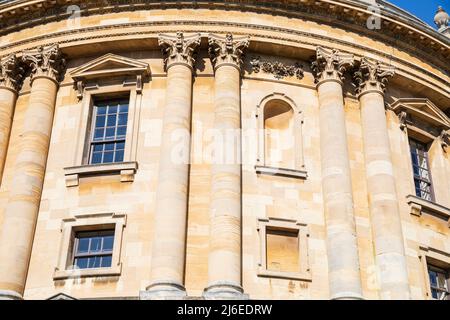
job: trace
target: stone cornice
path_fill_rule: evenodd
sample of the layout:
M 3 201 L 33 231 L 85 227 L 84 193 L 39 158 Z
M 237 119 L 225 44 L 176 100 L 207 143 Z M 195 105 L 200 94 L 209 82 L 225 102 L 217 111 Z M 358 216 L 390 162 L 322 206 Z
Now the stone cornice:
M 14 54 L 12 54 L 0 59 L 0 87 L 3 87 L 18 93 L 21 89 L 25 73 L 25 71 L 21 62 Z
M 385 92 L 387 83 L 388 83 L 390 77 L 394 76 L 395 72 L 395 68 L 377 61 L 363 57 L 365 58 L 362 58 L 358 68 L 354 74 L 354 82 L 356 87 L 356 91 L 359 96 L 372 91 L 377 91 L 383 94 Z
M 46 47 L 40 47 L 36 50 L 24 51 L 22 58 L 23 62 L 31 67 L 31 79 L 32 81 L 37 78 L 42 77 L 48 78 L 54 81 L 59 83 L 62 79 L 62 75 L 65 69 L 65 60 L 62 54 L 58 44 L 56 44 Z
M 344 82 L 344 75 L 345 71 L 354 66 L 354 57 L 352 54 L 342 53 L 335 49 L 329 50 L 325 49 L 319 46 L 316 51 L 316 60 L 312 64 L 312 68 L 315 78 L 316 83 L 319 84 L 325 81 L 333 81 Z
M 71 14 L 66 12 L 68 5 L 77 4 L 81 9 L 80 13 L 82 17 L 93 14 L 103 14 L 115 12 L 156 9 L 161 8 L 200 8 L 229 9 L 258 12 L 301 18 L 340 27 L 346 30 L 362 33 L 366 36 L 394 45 L 409 51 L 416 55 L 421 51 L 446 62 L 450 57 L 450 39 L 440 34 L 417 19 L 400 10 L 394 10 L 394 6 L 383 2 L 381 8 L 382 26 L 380 30 L 367 30 L 367 19 L 375 14 L 363 2 L 352 0 L 323 0 L 319 1 L 307 0 L 262 1 L 250 0 L 244 3 L 240 1 L 176 1 L 164 2 L 145 0 L 128 1 L 124 0 L 93 1 L 67 0 L 62 6 L 59 1 L 41 0 L 33 1 L 13 1 L 0 6 L 0 35 L 22 28 L 68 18 Z M 21 23 L 17 23 L 18 16 L 27 14 L 27 19 Z
M 182 32 L 177 32 L 176 36 L 160 34 L 158 38 L 158 45 L 162 48 L 162 52 L 164 57 L 164 62 L 166 70 L 172 66 L 178 64 L 184 64 L 193 69 L 195 62 L 195 54 L 197 49 L 201 43 L 201 38 L 200 34 L 185 37 Z
M 241 69 L 243 62 L 244 51 L 248 48 L 249 44 L 249 36 L 234 38 L 232 34 L 228 33 L 224 37 L 210 34 L 208 38 L 209 48 L 209 53 L 213 64 L 215 69 L 223 65 L 231 65 L 239 69 Z

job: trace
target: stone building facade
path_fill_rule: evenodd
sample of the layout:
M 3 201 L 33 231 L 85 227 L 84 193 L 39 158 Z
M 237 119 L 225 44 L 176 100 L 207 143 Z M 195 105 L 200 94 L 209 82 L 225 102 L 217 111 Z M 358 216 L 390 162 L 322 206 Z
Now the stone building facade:
M 450 256 L 450 96 L 448 16 L 441 7 L 436 16 L 438 31 L 386 1 L 325 0 L 243 1 L 143 1 L 16 0 L 0 2 L 0 299 L 47 299 L 51 298 L 108 299 L 446 299 L 449 288 Z

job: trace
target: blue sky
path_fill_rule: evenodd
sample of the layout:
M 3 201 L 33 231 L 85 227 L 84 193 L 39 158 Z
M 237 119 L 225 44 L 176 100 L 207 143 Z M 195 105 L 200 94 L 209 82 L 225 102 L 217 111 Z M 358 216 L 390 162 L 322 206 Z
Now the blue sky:
M 443 7 L 447 12 L 450 12 L 450 0 L 387 0 L 397 6 L 413 14 L 422 20 L 426 22 L 435 28 L 434 19 L 435 14 L 439 5 Z

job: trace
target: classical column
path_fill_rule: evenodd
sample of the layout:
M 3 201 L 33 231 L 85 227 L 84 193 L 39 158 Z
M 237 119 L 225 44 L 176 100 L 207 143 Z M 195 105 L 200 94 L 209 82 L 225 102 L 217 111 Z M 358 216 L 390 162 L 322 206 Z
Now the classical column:
M 316 60 L 312 66 L 316 79 L 319 102 L 320 127 L 322 180 L 327 236 L 327 246 L 330 290 L 331 299 L 361 299 L 362 295 L 360 271 L 353 203 L 350 164 L 349 160 L 344 105 L 343 90 L 344 72 L 355 63 L 353 55 L 341 53 L 336 50 L 328 50 L 318 47 Z
M 211 169 L 212 178 L 211 191 L 210 224 L 210 248 L 208 266 L 208 286 L 205 290 L 204 295 L 206 299 L 244 298 L 241 283 L 242 274 L 241 257 L 241 153 L 240 147 L 241 109 L 240 101 L 241 72 L 243 52 L 249 45 L 249 37 L 234 39 L 231 34 L 227 34 L 225 38 L 209 35 L 209 49 L 215 72 L 215 112 L 214 129 L 222 136 L 223 146 L 215 145 L 222 150 L 215 150 L 223 156 L 215 157 Z
M 354 76 L 361 109 L 361 116 L 366 167 L 366 176 L 376 259 L 379 275 L 380 294 L 382 299 L 409 299 L 410 295 L 403 237 L 396 190 L 385 111 L 384 91 L 389 77 L 394 76 L 394 68 L 386 65 L 363 58 Z
M 0 59 L 0 182 L 1 182 L 5 163 L 9 140 L 16 99 L 22 85 L 24 70 L 21 65 L 21 61 L 14 55 L 10 55 Z
M 48 47 L 23 53 L 23 61 L 32 67 L 31 81 L 32 87 L 29 100 L 29 105 L 24 117 L 23 126 L 20 138 L 16 147 L 18 152 L 16 157 L 14 169 L 14 176 L 9 189 L 8 201 L 4 211 L 3 224 L 0 233 L 0 297 L 6 298 L 21 299 L 23 295 L 35 228 L 41 197 L 53 120 L 58 83 L 64 64 L 64 60 L 57 44 Z
M 192 100 L 192 90 L 194 59 L 195 50 L 200 45 L 201 39 L 200 35 L 185 37 L 181 32 L 175 36 L 159 35 L 159 44 L 163 50 L 167 75 L 166 103 L 164 112 L 157 195 L 156 201 L 155 224 L 151 266 L 151 285 L 141 295 L 141 299 L 177 299 L 186 296 L 184 285 L 185 257 L 188 197 L 190 143 Z

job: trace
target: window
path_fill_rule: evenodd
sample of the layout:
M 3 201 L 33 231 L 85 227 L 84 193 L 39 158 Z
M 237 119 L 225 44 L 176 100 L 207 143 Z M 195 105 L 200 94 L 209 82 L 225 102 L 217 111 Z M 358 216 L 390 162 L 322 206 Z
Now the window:
M 258 274 L 259 277 L 286 279 L 292 280 L 311 281 L 311 275 L 309 267 L 308 242 L 308 226 L 295 220 L 276 218 L 262 218 L 258 220 L 258 230 L 260 238 L 260 251 L 261 253 Z
M 95 164 L 116 163 L 124 161 L 125 145 L 128 118 L 129 104 L 129 98 L 124 99 L 106 100 L 95 101 L 93 109 L 93 127 L 91 137 L 89 160 L 89 164 Z
M 285 230 L 268 228 L 266 232 L 266 244 L 267 248 L 266 253 L 266 259 L 267 269 L 272 271 L 293 272 L 298 272 L 299 268 L 299 237 L 298 230 Z
M 73 265 L 80 269 L 110 268 L 112 264 L 112 260 L 114 241 L 114 230 L 103 230 L 105 231 L 91 232 L 92 231 L 78 232 L 75 234 L 74 255 Z
M 432 298 L 438 300 L 450 300 L 449 297 L 450 292 L 449 291 L 449 276 L 448 272 L 444 270 L 428 264 L 428 272 L 430 284 L 431 294 Z
M 430 201 L 434 201 L 434 196 L 432 184 L 431 175 L 428 157 L 428 150 L 427 145 L 414 139 L 410 139 L 410 149 L 413 169 L 414 177 L 415 191 L 417 196 L 423 199 Z

